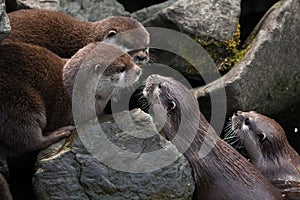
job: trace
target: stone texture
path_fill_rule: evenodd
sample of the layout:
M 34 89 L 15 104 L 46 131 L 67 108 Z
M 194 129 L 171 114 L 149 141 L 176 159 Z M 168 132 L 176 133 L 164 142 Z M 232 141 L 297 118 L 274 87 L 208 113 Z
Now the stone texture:
M 132 17 L 140 21 L 140 22 L 144 22 L 149 19 L 156 15 L 157 13 L 170 6 L 175 2 L 178 0 L 168 0 L 168 1 L 158 4 L 153 5 L 149 7 L 147 7 L 143 9 L 136 11 L 132 13 L 131 12 L 131 17 Z
M 44 1 L 28 0 L 18 0 L 19 2 L 32 8 L 48 9 L 57 10 L 64 12 L 73 16 L 81 20 L 88 21 L 97 21 L 105 18 L 109 16 L 129 16 L 129 13 L 125 11 L 124 7 L 115 0 L 105 1 L 107 0 L 76 0 L 78 1 L 70 0 L 53 0 L 49 1 L 43 0 Z
M 232 38 L 233 33 L 236 31 L 236 27 L 238 23 L 240 12 L 240 0 L 192 0 L 188 1 L 184 0 L 180 0 L 178 1 L 162 11 L 144 24 L 151 26 L 156 26 L 154 25 L 172 27 L 187 33 L 191 35 L 201 37 L 199 38 L 211 37 L 219 41 L 225 41 Z
M 208 106 L 210 100 L 208 98 L 210 94 L 217 95 L 220 90 L 225 87 L 227 95 L 227 114 L 230 115 L 237 110 L 255 110 L 266 115 L 273 116 L 285 110 L 289 107 L 299 102 L 300 90 L 300 59 L 299 55 L 300 49 L 300 9 L 299 0 L 286 0 L 280 2 L 273 7 L 273 11 L 267 16 L 255 38 L 250 45 L 251 47 L 241 61 L 237 64 L 225 75 L 221 78 L 203 87 L 195 89 L 195 95 L 199 98 L 200 104 L 204 107 Z
M 135 124 L 136 129 L 129 127 L 128 131 L 121 131 L 116 123 L 108 121 L 100 124 L 104 134 L 99 133 L 99 129 L 96 128 L 97 121 L 91 121 L 77 129 L 80 137 L 75 132 L 71 137 L 52 146 L 40 153 L 37 160 L 36 171 L 34 178 L 34 186 L 37 199 L 81 199 L 79 200 L 91 199 L 191 199 L 194 188 L 194 183 L 191 173 L 191 169 L 187 161 L 177 150 L 173 145 L 162 138 L 156 131 L 151 118 L 140 110 L 135 110 L 131 112 L 131 116 Z M 148 168 L 157 167 L 158 163 L 169 157 L 174 155 L 179 157 L 176 161 L 167 166 L 154 171 L 142 172 Z M 163 148 L 167 151 L 155 162 L 151 162 L 145 154 Z M 127 159 L 125 154 L 121 154 L 124 149 L 128 154 L 132 153 L 136 156 Z M 118 146 L 121 150 L 115 153 L 112 152 L 113 146 Z M 132 134 L 133 130 L 136 130 L 137 138 L 127 134 Z M 121 120 L 124 124 L 128 124 L 126 120 Z M 119 166 L 123 171 L 117 170 Z M 99 155 L 102 156 L 101 163 Z
M 233 42 L 237 46 L 239 42 L 238 38 L 235 36 L 239 35 L 238 26 L 240 11 L 240 0 L 191 0 L 189 1 L 179 0 L 155 15 L 150 19 L 145 21 L 143 24 L 150 27 L 162 27 L 171 29 L 185 33 L 191 36 L 196 41 L 205 48 L 212 57 L 217 66 L 224 63 L 228 57 L 234 56 L 231 48 L 228 48 L 228 43 Z M 201 76 L 195 72 L 194 67 L 190 65 L 188 61 L 184 61 L 177 56 L 171 55 L 164 53 L 157 53 L 154 51 L 151 55 L 157 60 L 161 61 L 165 64 L 177 70 L 191 80 L 201 81 Z M 211 68 L 209 71 L 202 69 L 200 71 L 201 74 L 206 74 L 211 72 Z M 222 65 L 219 69 L 223 70 Z
M 11 29 L 9 22 L 9 20 L 5 10 L 5 0 L 0 0 L 0 41 L 1 41 L 10 33 Z

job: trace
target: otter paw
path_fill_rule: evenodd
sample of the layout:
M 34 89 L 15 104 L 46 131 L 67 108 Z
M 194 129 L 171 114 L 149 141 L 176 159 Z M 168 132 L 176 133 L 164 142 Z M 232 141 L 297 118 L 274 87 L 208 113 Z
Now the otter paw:
M 53 135 L 57 136 L 61 138 L 67 137 L 76 129 L 75 126 L 66 126 L 55 130 L 55 131 L 45 133 L 44 135 L 47 136 Z

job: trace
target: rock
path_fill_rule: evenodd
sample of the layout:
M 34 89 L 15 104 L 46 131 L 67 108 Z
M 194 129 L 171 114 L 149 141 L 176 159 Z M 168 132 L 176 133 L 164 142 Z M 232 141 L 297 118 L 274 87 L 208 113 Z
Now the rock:
M 194 36 L 197 36 L 201 38 L 210 37 L 216 40 L 221 41 L 225 41 L 232 38 L 237 26 L 239 18 L 240 12 L 240 0 L 204 0 L 192 0 L 188 1 L 182 0 L 178 1 L 162 11 L 147 22 L 145 24 L 150 26 L 161 25 L 161 20 L 164 23 L 168 23 L 168 27 L 172 26 L 177 29 Z
M 30 8 L 49 9 L 61 11 L 65 13 L 69 14 L 81 20 L 86 21 L 97 21 L 105 18 L 109 16 L 129 16 L 129 13 L 125 11 L 124 7 L 115 0 L 106 1 L 104 0 L 79 0 L 75 1 L 73 0 L 55 0 L 49 1 L 45 0 L 41 1 L 31 0 L 18 0 L 18 2 L 27 6 Z
M 87 199 L 191 199 L 194 188 L 194 183 L 191 173 L 191 169 L 186 159 L 177 150 L 172 144 L 161 137 L 156 131 L 151 118 L 140 110 L 135 110 L 130 113 L 136 128 L 126 126 L 130 131 L 124 131 L 120 130 L 119 126 L 128 125 L 128 121 L 122 118 L 118 120 L 121 124 L 118 125 L 114 122 L 107 122 L 101 123 L 102 133 L 97 126 L 98 120 L 91 121 L 77 129 L 79 136 L 75 132 L 70 138 L 53 145 L 39 154 L 37 159 L 36 172 L 34 176 L 34 188 L 37 199 L 78 199 L 82 200 Z M 163 167 L 159 166 L 162 162 L 171 158 L 175 158 L 170 164 Z M 154 160 L 149 156 L 156 152 L 162 150 L 162 154 Z M 129 112 L 125 112 L 117 116 L 123 117 Z M 133 137 L 133 131 L 136 137 Z M 118 150 L 114 152 L 115 148 Z
M 149 19 L 156 15 L 159 12 L 173 4 L 173 3 L 177 1 L 178 0 L 168 0 L 168 1 L 158 4 L 153 5 L 149 7 L 144 8 L 140 10 L 136 11 L 132 13 L 131 12 L 131 17 L 135 18 L 136 19 L 141 22 L 144 22 Z
M 5 6 L 5 0 L 0 0 L 0 41 L 1 41 L 6 37 L 7 37 L 11 30 L 11 29 L 8 17 L 6 13 Z
M 29 9 L 30 7 L 26 5 L 25 5 L 21 2 L 17 0 L 6 0 L 5 5 L 6 3 L 6 12 L 8 13 L 16 10 L 23 9 Z
M 228 73 L 221 78 L 203 87 L 194 90 L 195 94 L 203 107 L 207 107 L 210 101 L 208 97 L 212 94 L 217 95 L 220 90 L 225 87 L 227 95 L 227 114 L 229 115 L 238 110 L 253 110 L 271 116 L 275 116 L 280 112 L 284 112 L 287 108 L 299 102 L 300 90 L 300 59 L 299 55 L 300 49 L 300 9 L 299 0 L 285 0 L 277 3 L 272 9 L 273 11 L 269 13 L 251 44 L 249 50 L 239 63 L 234 66 Z
M 150 19 L 144 22 L 144 26 L 156 26 L 173 29 L 188 34 L 197 42 L 205 48 L 221 71 L 226 71 L 228 67 L 227 61 L 229 57 L 234 57 L 236 53 L 235 49 L 239 44 L 239 28 L 240 0 L 220 0 L 222 1 L 214 0 L 192 0 L 188 1 L 180 0 L 170 6 L 164 9 Z M 198 81 L 201 79 L 201 76 L 195 72 L 188 62 L 182 62 L 178 56 L 173 56 L 153 52 L 152 56 L 175 69 L 184 74 L 188 78 Z M 200 70 L 201 74 L 209 73 L 208 71 Z

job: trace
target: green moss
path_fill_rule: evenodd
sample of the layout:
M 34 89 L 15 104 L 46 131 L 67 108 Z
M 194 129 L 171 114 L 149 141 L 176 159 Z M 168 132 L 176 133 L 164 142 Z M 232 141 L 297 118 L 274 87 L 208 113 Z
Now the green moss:
M 218 69 L 221 74 L 225 74 L 226 73 L 237 63 L 242 59 L 248 50 L 249 50 L 250 46 L 248 46 L 245 48 L 240 48 L 240 25 L 237 25 L 236 31 L 233 35 L 232 39 L 227 40 L 224 42 L 220 41 L 216 41 L 216 40 L 211 38 L 207 39 L 203 39 L 197 38 L 195 39 L 210 55 L 216 64 Z

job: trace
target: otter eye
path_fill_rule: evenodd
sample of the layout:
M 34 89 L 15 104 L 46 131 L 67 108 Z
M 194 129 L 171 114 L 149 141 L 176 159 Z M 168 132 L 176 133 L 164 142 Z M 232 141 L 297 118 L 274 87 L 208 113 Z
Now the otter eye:
M 246 125 L 250 125 L 250 121 L 249 118 L 246 118 L 244 124 Z
M 168 106 L 167 111 L 169 112 L 175 109 L 176 105 L 176 104 L 173 100 L 169 100 L 168 102 Z
M 114 30 L 110 30 L 107 35 L 107 38 L 109 38 L 117 34 L 118 33 Z
M 121 73 L 125 72 L 126 71 L 126 67 L 125 66 L 121 66 L 118 68 L 118 72 Z
M 262 132 L 260 133 L 259 134 L 259 138 L 262 143 L 267 137 L 266 133 Z
M 159 89 L 162 89 L 162 83 L 159 83 L 158 86 Z

